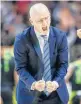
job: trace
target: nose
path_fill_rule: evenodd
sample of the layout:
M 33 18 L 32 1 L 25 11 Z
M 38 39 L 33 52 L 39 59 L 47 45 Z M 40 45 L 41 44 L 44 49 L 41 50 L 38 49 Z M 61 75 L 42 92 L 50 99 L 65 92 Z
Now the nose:
M 47 24 L 46 19 L 45 21 L 44 19 L 42 23 L 42 24 L 44 28 Z

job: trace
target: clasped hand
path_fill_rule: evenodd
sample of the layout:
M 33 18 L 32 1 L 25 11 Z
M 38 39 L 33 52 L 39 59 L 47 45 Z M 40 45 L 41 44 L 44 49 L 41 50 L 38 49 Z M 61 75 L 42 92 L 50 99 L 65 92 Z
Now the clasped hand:
M 47 81 L 46 84 L 44 80 L 40 80 L 36 82 L 35 83 L 34 89 L 35 89 L 41 92 L 42 90 L 43 92 L 45 88 L 49 93 L 50 93 L 56 90 L 56 86 L 55 85 L 52 81 Z

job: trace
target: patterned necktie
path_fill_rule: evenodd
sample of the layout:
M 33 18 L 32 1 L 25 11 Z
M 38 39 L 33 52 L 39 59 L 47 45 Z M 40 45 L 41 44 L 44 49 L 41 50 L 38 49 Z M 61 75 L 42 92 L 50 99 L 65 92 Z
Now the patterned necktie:
M 43 79 L 46 81 L 44 82 L 49 81 L 51 80 L 51 72 L 50 63 L 50 59 L 49 48 L 49 44 L 47 40 L 46 36 L 42 36 L 44 40 L 43 54 L 43 56 L 44 68 Z M 44 93 L 45 91 L 46 95 L 50 95 L 49 94 L 45 89 Z

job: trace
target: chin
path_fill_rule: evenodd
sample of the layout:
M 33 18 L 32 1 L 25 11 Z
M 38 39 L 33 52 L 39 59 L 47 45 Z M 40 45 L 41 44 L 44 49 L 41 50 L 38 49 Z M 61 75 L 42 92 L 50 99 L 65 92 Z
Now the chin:
M 44 35 L 48 34 L 46 33 L 48 32 L 43 32 Z
M 47 34 L 48 33 L 47 29 L 46 31 L 43 31 L 43 34 Z

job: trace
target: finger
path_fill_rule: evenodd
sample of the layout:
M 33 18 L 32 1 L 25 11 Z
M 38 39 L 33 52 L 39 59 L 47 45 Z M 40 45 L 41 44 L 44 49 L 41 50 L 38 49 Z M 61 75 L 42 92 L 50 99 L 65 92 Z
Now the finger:
M 37 89 L 43 89 L 44 91 L 45 85 L 43 84 L 39 84 L 39 82 L 36 86 Z
M 48 86 L 47 85 L 46 90 L 52 91 L 55 91 L 57 89 L 53 86 Z
M 46 87 L 53 87 L 52 84 L 47 84 Z
M 40 91 L 44 91 L 44 89 L 42 88 L 37 88 L 36 90 Z
M 39 81 L 38 84 L 45 85 L 45 81 Z
M 49 89 L 53 89 L 53 87 L 52 86 L 48 86 L 45 88 Z
M 47 81 L 46 84 L 50 84 L 51 82 L 52 81 Z
M 45 81 L 44 80 L 40 80 L 37 82 L 41 83 L 41 82 L 45 83 Z
M 52 81 L 51 83 L 50 81 L 46 83 L 46 86 L 51 86 L 52 85 Z
M 49 88 L 45 90 L 49 91 L 47 92 L 52 92 L 53 90 Z
M 53 88 L 49 86 L 47 87 L 45 88 L 47 89 L 53 89 Z
M 45 87 L 45 83 L 38 83 L 38 86 Z
M 40 87 L 37 87 L 37 90 L 40 91 L 44 91 L 44 88 Z

